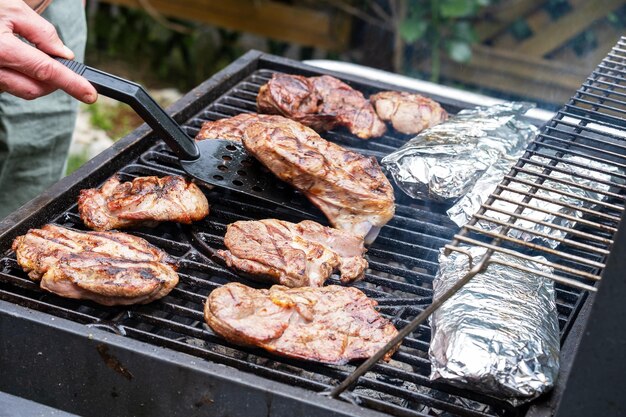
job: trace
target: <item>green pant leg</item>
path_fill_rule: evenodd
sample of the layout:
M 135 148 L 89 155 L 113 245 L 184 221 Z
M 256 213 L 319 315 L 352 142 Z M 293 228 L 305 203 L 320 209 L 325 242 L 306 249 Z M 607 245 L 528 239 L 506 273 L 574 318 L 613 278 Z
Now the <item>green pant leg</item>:
M 5 93 L 0 93 L 0 219 L 41 193 L 62 177 L 75 124 L 78 102 L 62 91 L 58 91 L 46 96 L 30 101 L 20 99 Z M 76 55 L 77 60 L 83 60 L 86 37 L 86 23 L 82 0 L 54 0 L 42 16 L 54 24 L 62 40 Z

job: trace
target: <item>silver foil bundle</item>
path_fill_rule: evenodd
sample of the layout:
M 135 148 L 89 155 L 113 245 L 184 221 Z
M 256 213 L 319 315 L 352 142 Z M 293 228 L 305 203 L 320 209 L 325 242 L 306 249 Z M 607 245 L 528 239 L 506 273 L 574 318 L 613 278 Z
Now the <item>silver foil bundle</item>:
M 575 156 L 566 156 L 556 167 L 564 172 L 554 170 L 543 184 L 553 192 L 541 189 L 534 194 L 539 198 L 532 199 L 528 205 L 542 209 L 525 208 L 521 215 L 533 220 L 518 220 L 514 223 L 525 230 L 511 229 L 507 235 L 524 241 L 538 243 L 554 248 L 559 244 L 559 240 L 567 236 L 565 231 L 551 227 L 551 224 L 569 228 L 575 227 L 576 221 L 562 216 L 567 216 L 577 219 L 582 218 L 583 212 L 577 208 L 588 208 L 594 206 L 589 200 L 600 202 L 606 200 L 606 195 L 601 193 L 610 191 L 610 185 L 605 183 L 615 182 L 611 175 L 621 173 L 618 167 Z M 446 212 L 459 227 L 466 224 L 495 189 L 505 175 L 515 163 L 515 158 L 505 158 L 494 164 L 476 183 L 473 189 Z M 513 201 L 520 201 L 530 192 L 531 186 L 512 181 L 509 186 L 520 192 L 503 191 L 500 196 Z M 492 207 L 512 213 L 518 208 L 516 204 L 496 199 Z M 486 216 L 505 222 L 509 220 L 509 215 L 498 211 L 488 210 Z M 486 230 L 498 230 L 502 228 L 496 224 L 480 220 L 477 225 Z M 515 177 L 530 182 L 537 181 L 537 176 L 521 172 Z M 545 168 L 532 164 L 525 164 L 524 169 L 540 174 Z M 551 160 L 534 155 L 530 159 L 547 165 Z M 551 238 L 539 236 L 535 233 L 543 233 Z M 543 197 L 555 202 L 542 201 Z M 550 225 L 543 225 L 538 222 L 544 222 Z M 582 167 L 573 164 L 587 166 Z
M 515 406 L 535 398 L 552 387 L 558 374 L 559 362 L 559 329 L 553 282 L 539 275 L 521 271 L 512 267 L 495 264 L 490 264 L 486 270 L 473 278 L 430 317 L 432 332 L 429 354 L 431 365 L 430 380 L 445 381 L 453 385 L 505 399 Z M 448 256 L 441 254 L 439 259 L 440 267 L 434 282 L 434 297 L 436 298 L 448 289 L 469 270 L 467 255 L 454 251 Z M 492 259 L 511 263 L 551 274 L 551 269 L 538 263 L 499 253 L 493 253 Z M 465 247 L 478 262 L 487 249 L 477 247 Z
M 465 225 L 480 208 L 482 204 L 486 201 L 491 193 L 493 193 L 497 186 L 514 165 L 524 152 L 522 151 L 517 154 L 510 156 L 501 158 L 488 168 L 480 178 L 476 182 L 471 190 L 466 194 L 446 212 L 449 218 L 459 226 Z
M 525 148 L 538 129 L 520 117 L 534 105 L 530 103 L 518 102 L 507 102 L 497 105 L 463 110 L 445 122 L 425 130 L 410 140 L 398 150 L 383 158 L 382 165 L 391 174 L 399 188 L 411 197 L 440 202 L 452 203 L 467 193 L 488 168 L 503 156 L 515 154 Z

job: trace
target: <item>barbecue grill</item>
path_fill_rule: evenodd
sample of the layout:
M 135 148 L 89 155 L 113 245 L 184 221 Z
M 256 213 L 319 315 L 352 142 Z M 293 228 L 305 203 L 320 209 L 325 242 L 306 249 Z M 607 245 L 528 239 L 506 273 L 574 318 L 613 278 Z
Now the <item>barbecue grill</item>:
M 398 192 L 396 217 L 384 227 L 367 255 L 371 267 L 357 287 L 379 302 L 380 311 L 400 328 L 412 329 L 390 363 L 365 363 L 359 368 L 363 375 L 353 374 L 358 365 L 333 366 L 278 357 L 260 349 L 234 346 L 215 334 L 203 322 L 202 303 L 213 289 L 234 279 L 258 288 L 214 260 L 210 253 L 221 247 L 226 225 L 237 220 L 275 217 L 299 222 L 299 215 L 218 189 L 205 190 L 211 206 L 210 217 L 192 226 L 163 224 L 155 228 L 131 230 L 179 260 L 180 283 L 166 298 L 144 306 L 106 307 L 89 302 L 65 299 L 42 291 L 22 272 L 9 248 L 14 237 L 50 222 L 84 231 L 75 205 L 79 190 L 96 186 L 117 172 L 125 181 L 141 175 L 183 174 L 176 158 L 145 124 L 0 223 L 0 391 L 80 415 L 198 416 L 202 415 L 413 416 L 505 416 L 592 415 L 591 410 L 623 410 L 619 389 L 624 363 L 626 332 L 623 327 L 625 285 L 620 276 L 626 245 L 623 227 L 619 228 L 626 197 L 626 122 L 626 38 L 622 38 L 569 102 L 552 119 L 487 203 L 489 207 L 529 164 L 536 164 L 533 154 L 548 157 L 525 199 L 529 201 L 566 155 L 578 155 L 621 168 L 603 201 L 593 202 L 554 250 L 509 238 L 506 232 L 514 217 L 497 233 L 486 233 L 475 227 L 476 220 L 490 217 L 485 206 L 462 231 L 445 216 L 446 206 L 410 200 Z M 543 254 L 554 268 L 562 347 L 560 376 L 555 390 L 529 407 L 514 408 L 505 401 L 428 380 L 430 329 L 423 319 L 432 308 L 432 286 L 439 250 L 460 250 L 463 242 L 522 257 Z M 257 90 L 275 71 L 310 76 L 325 73 L 342 79 L 365 94 L 399 87 L 319 69 L 252 50 L 186 95 L 169 109 L 190 135 L 195 135 L 203 122 L 254 110 Z M 403 144 L 409 137 L 390 133 L 379 139 L 363 141 L 341 129 L 322 135 L 329 140 L 379 159 Z M 450 97 L 434 97 L 450 114 L 473 105 Z M 312 209 L 311 215 L 326 225 L 322 214 Z M 523 216 L 521 205 L 513 216 Z

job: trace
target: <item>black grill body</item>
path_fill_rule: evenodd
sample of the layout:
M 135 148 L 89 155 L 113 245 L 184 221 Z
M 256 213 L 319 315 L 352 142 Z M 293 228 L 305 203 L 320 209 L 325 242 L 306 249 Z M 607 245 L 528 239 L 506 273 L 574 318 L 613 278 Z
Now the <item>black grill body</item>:
M 234 279 L 255 287 L 260 285 L 241 278 L 210 258 L 210 249 L 220 248 L 226 225 L 237 220 L 276 217 L 292 221 L 301 220 L 291 212 L 278 212 L 271 206 L 217 190 L 205 190 L 211 206 L 211 216 L 191 227 L 164 223 L 155 229 L 131 230 L 179 259 L 180 285 L 162 300 L 143 306 L 112 308 L 82 301 L 68 300 L 43 292 L 23 274 L 9 248 L 14 237 L 50 222 L 84 230 L 76 211 L 76 201 L 79 190 L 97 186 L 117 172 L 125 181 L 140 175 L 183 174 L 174 156 L 146 126 L 142 126 L 0 223 L 0 390 L 80 415 L 197 416 L 205 415 L 280 416 L 378 416 L 486 416 L 550 415 L 564 388 L 559 385 L 552 396 L 530 408 L 513 409 L 506 402 L 428 380 L 429 364 L 427 353 L 431 330 L 425 324 L 407 338 L 391 364 L 377 364 L 342 401 L 322 395 L 355 369 L 355 365 L 331 366 L 276 357 L 262 350 L 231 345 L 215 334 L 202 322 L 202 303 L 211 290 Z M 421 204 L 405 199 L 398 191 L 396 216 L 383 230 L 368 252 L 371 271 L 357 287 L 379 302 L 380 311 L 400 328 L 430 304 L 438 252 L 459 229 L 445 216 L 445 206 Z M 175 119 L 195 136 L 202 122 L 253 110 L 257 89 L 276 71 L 309 76 L 325 73 L 337 76 L 365 94 L 398 87 L 321 70 L 293 61 L 251 51 L 186 95 L 169 109 Z M 563 345 L 561 382 L 568 375 L 592 297 L 585 292 L 557 285 L 559 318 Z M 341 130 L 322 134 L 326 139 L 379 158 L 400 147 L 409 137 L 391 134 L 365 142 Z M 473 105 L 445 97 L 433 97 L 451 113 Z M 311 211 L 322 225 L 328 222 L 317 212 Z

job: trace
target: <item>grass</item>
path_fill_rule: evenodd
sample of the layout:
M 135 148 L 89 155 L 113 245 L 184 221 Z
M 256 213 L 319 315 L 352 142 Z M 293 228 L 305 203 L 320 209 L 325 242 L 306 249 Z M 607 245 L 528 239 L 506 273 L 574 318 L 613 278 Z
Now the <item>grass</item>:
M 90 159 L 86 153 L 81 154 L 70 154 L 67 161 L 65 174 L 66 176 L 72 173 L 82 166 L 86 162 Z
M 90 122 L 94 127 L 105 131 L 109 137 L 116 141 L 127 134 L 140 125 L 142 121 L 132 108 L 122 103 L 112 103 L 105 101 L 99 101 L 85 108 L 90 114 Z

